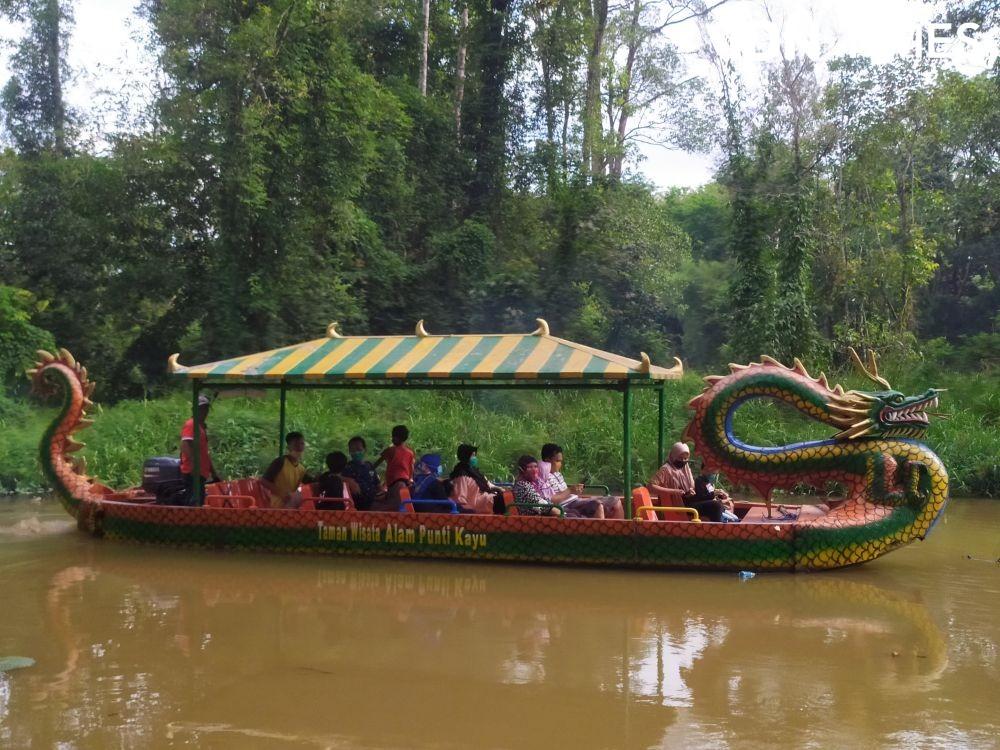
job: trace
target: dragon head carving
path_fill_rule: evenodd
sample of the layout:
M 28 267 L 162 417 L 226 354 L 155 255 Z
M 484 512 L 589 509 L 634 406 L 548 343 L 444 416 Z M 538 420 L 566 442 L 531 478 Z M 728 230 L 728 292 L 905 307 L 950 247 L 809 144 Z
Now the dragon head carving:
M 874 352 L 869 352 L 867 367 L 852 347 L 850 353 L 855 365 L 871 380 L 880 386 L 882 390 L 872 391 L 849 390 L 845 392 L 838 388 L 828 403 L 834 422 L 843 429 L 835 437 L 839 439 L 849 439 L 895 437 L 920 437 L 929 425 L 927 410 L 938 406 L 938 396 L 944 389 L 930 388 L 922 394 L 909 396 L 892 388 L 886 379 L 879 375 Z

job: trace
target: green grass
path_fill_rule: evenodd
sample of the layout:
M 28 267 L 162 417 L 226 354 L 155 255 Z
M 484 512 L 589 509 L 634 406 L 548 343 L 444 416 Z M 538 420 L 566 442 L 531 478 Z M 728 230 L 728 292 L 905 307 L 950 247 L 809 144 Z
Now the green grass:
M 458 442 L 478 444 L 483 468 L 490 477 L 507 478 L 518 455 L 538 452 L 543 442 L 559 442 L 566 451 L 568 479 L 621 486 L 621 394 L 600 392 L 385 392 L 301 391 L 288 394 L 288 429 L 303 430 L 309 442 L 306 465 L 319 470 L 326 451 L 346 449 L 347 438 L 359 433 L 367 439 L 371 456 L 387 444 L 392 425 L 399 423 L 410 425 L 412 445 L 417 452 L 440 452 L 450 466 Z M 1000 378 L 994 375 L 928 373 L 912 370 L 893 386 L 908 392 L 922 391 L 929 385 L 949 388 L 939 411 L 952 415 L 950 421 L 934 420 L 925 441 L 937 451 L 950 470 L 953 495 L 1000 496 Z M 179 428 L 191 409 L 188 395 L 180 393 L 152 401 L 125 401 L 105 409 L 97 408 L 95 426 L 77 436 L 88 445 L 84 452 L 90 473 L 115 486 L 137 484 L 144 457 L 177 454 Z M 213 455 L 222 476 L 257 475 L 277 453 L 278 407 L 276 394 L 260 399 L 225 399 L 217 402 L 209 418 Z M 38 440 L 56 410 L 14 405 L 0 412 L 0 489 L 29 493 L 46 489 L 36 459 Z M 831 436 L 827 426 L 805 420 L 781 405 L 757 402 L 746 405 L 737 419 L 737 431 L 746 440 L 763 446 Z M 639 391 L 634 394 L 633 449 L 633 481 L 642 481 L 656 469 L 656 398 L 653 392 Z M 703 387 L 699 377 L 691 375 L 667 387 L 667 442 L 676 440 L 688 418 L 686 402 Z M 865 387 L 854 377 L 842 381 L 846 387 Z

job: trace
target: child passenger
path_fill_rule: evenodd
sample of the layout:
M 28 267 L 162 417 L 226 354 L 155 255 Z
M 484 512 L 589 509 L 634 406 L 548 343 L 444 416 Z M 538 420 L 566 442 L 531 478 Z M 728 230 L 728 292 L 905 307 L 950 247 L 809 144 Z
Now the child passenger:
M 384 450 L 374 465 L 376 469 L 383 460 L 386 464 L 385 482 L 387 493 L 387 501 L 391 509 L 398 509 L 400 488 L 411 486 L 414 473 L 415 453 L 406 443 L 409 436 L 408 428 L 404 425 L 393 426 L 391 437 L 393 444 Z
M 354 480 L 359 488 L 359 493 L 353 495 L 355 506 L 358 510 L 369 510 L 374 502 L 381 499 L 384 493 L 381 485 L 381 481 L 371 462 L 365 460 L 366 448 L 366 442 L 362 436 L 355 436 L 350 439 L 348 445 L 350 460 L 343 472 L 343 477 Z
M 324 498 L 335 499 L 356 498 L 361 494 L 360 489 L 356 481 L 348 477 L 344 476 L 343 472 L 347 465 L 347 458 L 344 453 L 338 451 L 327 454 L 326 459 L 327 471 L 320 475 L 318 479 L 318 494 Z

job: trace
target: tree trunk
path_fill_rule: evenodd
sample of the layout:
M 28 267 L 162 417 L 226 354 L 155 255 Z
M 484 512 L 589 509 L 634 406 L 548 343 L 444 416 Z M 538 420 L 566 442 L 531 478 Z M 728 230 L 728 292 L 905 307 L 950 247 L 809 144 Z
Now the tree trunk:
M 512 0 L 489 0 L 476 35 L 478 43 L 480 78 L 471 126 L 474 137 L 471 150 L 476 156 L 475 170 L 469 192 L 470 206 L 473 214 L 494 216 L 501 197 L 505 179 L 507 119 L 504 93 L 509 73 L 510 51 L 506 35 L 508 14 Z
M 429 47 L 429 30 L 430 0 L 423 0 L 423 20 L 422 53 L 419 83 L 419 88 L 421 96 L 426 96 L 427 88 L 428 63 Z
M 61 55 L 60 24 L 62 13 L 58 0 L 47 0 L 46 13 L 49 17 L 49 22 L 46 26 L 45 43 L 45 61 L 51 89 L 51 125 L 53 133 L 55 151 L 59 154 L 66 154 L 66 118 L 61 81 Z
M 469 17 L 468 6 L 463 6 L 460 22 L 459 37 L 459 44 L 457 56 L 457 76 L 455 102 L 455 117 L 456 137 L 461 140 L 462 116 L 462 108 L 464 95 L 466 68 L 467 42 L 467 33 Z
M 600 105 L 600 66 L 608 14 L 608 0 L 593 0 L 590 15 L 593 26 L 593 35 L 588 53 L 586 83 L 583 119 L 582 166 L 594 178 L 603 173 L 603 157 L 598 142 L 602 132 Z
M 622 99 L 615 144 L 615 152 L 609 163 L 609 173 L 612 178 L 619 180 L 622 173 L 624 156 L 625 138 L 630 111 L 630 101 L 632 86 L 632 78 L 635 62 L 640 44 L 639 23 L 642 6 L 640 0 L 634 0 L 630 25 L 628 48 L 622 94 Z

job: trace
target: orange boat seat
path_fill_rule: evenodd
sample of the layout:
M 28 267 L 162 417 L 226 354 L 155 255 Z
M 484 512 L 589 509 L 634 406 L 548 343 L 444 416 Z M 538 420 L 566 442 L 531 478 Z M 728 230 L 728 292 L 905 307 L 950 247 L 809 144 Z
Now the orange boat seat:
M 304 497 L 299 507 L 300 510 L 316 510 L 315 501 L 316 500 L 311 497 Z
M 222 508 L 250 508 L 255 507 L 255 499 L 249 496 L 243 495 L 227 495 L 215 493 L 217 494 L 206 494 L 204 501 L 205 507 Z
M 411 513 L 415 512 L 413 503 L 404 503 L 404 501 L 411 500 L 410 490 L 406 487 L 401 487 L 398 491 L 399 495 L 400 507 L 400 512 Z
M 633 515 L 635 519 L 650 521 L 688 521 L 699 520 L 690 510 L 685 508 L 680 497 L 663 496 L 653 499 L 647 487 L 639 487 L 632 490 L 632 499 Z M 663 508 L 674 507 L 679 509 L 675 512 Z
M 257 507 L 270 508 L 270 499 L 269 494 L 257 478 L 245 478 L 233 481 L 233 492 L 236 494 L 253 498 Z
M 515 502 L 513 492 L 510 490 L 503 490 L 503 500 L 507 515 L 512 516 L 520 515 Z

